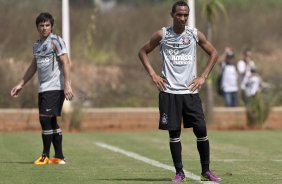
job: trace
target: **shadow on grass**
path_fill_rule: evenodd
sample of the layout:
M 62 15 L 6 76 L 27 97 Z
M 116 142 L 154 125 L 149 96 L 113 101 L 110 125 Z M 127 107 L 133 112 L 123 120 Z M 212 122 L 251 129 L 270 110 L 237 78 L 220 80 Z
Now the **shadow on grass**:
M 20 161 L 0 161 L 0 163 L 7 164 L 34 164 L 34 162 Z
M 93 180 L 102 181 L 146 181 L 150 182 L 151 180 L 151 182 L 156 181 L 171 181 L 171 179 L 165 178 L 158 178 L 154 179 L 150 178 L 114 178 L 110 179 L 108 178 L 106 179 L 95 179 Z

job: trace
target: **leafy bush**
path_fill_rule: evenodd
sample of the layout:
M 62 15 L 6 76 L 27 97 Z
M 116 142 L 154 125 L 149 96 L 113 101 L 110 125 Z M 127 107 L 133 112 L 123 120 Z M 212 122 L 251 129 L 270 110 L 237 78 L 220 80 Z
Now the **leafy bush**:
M 71 115 L 70 123 L 69 128 L 71 130 L 79 130 L 81 128 L 81 124 L 83 116 L 83 113 L 81 107 L 75 107 Z
M 266 121 L 276 98 L 275 95 L 272 95 L 261 93 L 253 97 L 249 97 L 249 98 L 247 101 L 246 107 L 247 121 L 247 125 L 253 127 L 262 127 L 262 126 Z

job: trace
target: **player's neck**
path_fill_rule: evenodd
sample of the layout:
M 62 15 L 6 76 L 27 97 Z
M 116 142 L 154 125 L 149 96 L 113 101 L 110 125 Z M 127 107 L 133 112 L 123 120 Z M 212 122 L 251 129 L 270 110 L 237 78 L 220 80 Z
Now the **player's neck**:
M 45 41 L 51 34 L 51 33 L 47 36 L 40 36 L 40 40 L 43 41 Z
M 174 33 L 178 34 L 182 34 L 184 32 L 185 28 L 186 27 L 181 27 L 173 26 L 173 29 Z

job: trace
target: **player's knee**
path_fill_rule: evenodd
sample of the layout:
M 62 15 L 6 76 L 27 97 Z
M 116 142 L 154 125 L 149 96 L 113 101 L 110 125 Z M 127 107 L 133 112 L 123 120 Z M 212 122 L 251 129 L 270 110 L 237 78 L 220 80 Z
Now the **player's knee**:
M 60 128 L 57 122 L 57 117 L 55 116 L 53 117 L 52 117 L 51 121 L 51 125 L 53 130 L 60 129 Z
M 180 130 L 177 130 L 173 131 L 169 131 L 169 137 L 172 138 L 179 138 L 181 133 L 181 131 Z
M 39 116 L 39 118 L 42 130 L 52 130 L 51 118 L 53 117 L 45 116 Z
M 202 138 L 207 136 L 207 130 L 205 125 L 200 125 L 195 127 L 194 126 L 193 131 L 194 133 L 197 138 Z

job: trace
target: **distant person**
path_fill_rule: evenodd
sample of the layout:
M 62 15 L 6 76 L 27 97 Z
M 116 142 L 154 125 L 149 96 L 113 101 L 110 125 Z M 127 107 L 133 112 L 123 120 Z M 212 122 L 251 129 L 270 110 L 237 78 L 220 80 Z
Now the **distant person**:
M 139 57 L 146 70 L 159 91 L 159 106 L 160 114 L 159 129 L 168 130 L 169 134 L 169 141 L 172 158 L 176 171 L 176 177 L 171 181 L 177 183 L 185 180 L 185 175 L 183 171 L 182 156 L 181 157 L 182 149 L 180 138 L 181 130 L 181 122 L 183 118 L 184 128 L 193 128 L 194 133 L 197 138 L 197 147 L 199 152 L 202 170 L 201 175 L 201 180 L 206 181 L 213 181 L 220 182 L 222 179 L 213 174 L 209 167 L 210 161 L 210 155 L 209 140 L 207 134 L 206 124 L 201 101 L 198 93 L 202 86 L 205 82 L 218 57 L 217 51 L 211 43 L 206 38 L 203 33 L 194 28 L 186 26 L 189 13 L 189 7 L 185 1 L 177 1 L 172 5 L 171 15 L 173 22 L 173 26 L 164 27 L 153 34 L 152 36 L 139 51 Z M 196 76 L 196 54 L 197 44 L 209 55 L 207 66 L 204 69 L 201 75 Z M 159 45 L 162 65 L 162 72 L 161 76 L 156 73 L 149 60 L 148 54 L 152 52 Z
M 252 51 L 248 48 L 244 50 L 243 55 L 243 59 L 238 61 L 237 66 L 237 68 L 239 73 L 240 89 L 241 87 L 242 97 L 243 101 L 246 102 L 246 97 L 242 88 L 243 83 L 242 83 L 245 77 L 249 77 L 251 74 L 251 69 L 256 69 L 255 63 L 252 58 Z
M 224 52 L 220 58 L 219 61 L 220 61 L 221 73 L 221 88 L 223 92 L 223 96 L 225 101 L 225 106 L 228 107 L 234 107 L 238 106 L 238 93 L 239 87 L 238 82 L 238 74 L 236 64 L 234 61 L 234 52 L 228 47 L 226 47 Z
M 33 163 L 37 165 L 54 164 L 65 164 L 64 156 L 62 150 L 62 132 L 57 122 L 57 116 L 60 116 L 64 100 L 72 100 L 73 96 L 70 79 L 70 71 L 71 63 L 68 57 L 66 46 L 62 38 L 51 32 L 53 30 L 54 20 L 51 14 L 47 13 L 40 13 L 36 19 L 36 25 L 40 38 L 34 43 L 33 50 L 33 58 L 29 67 L 26 71 L 22 79 L 11 91 L 11 97 L 17 97 L 24 86 L 34 75 L 38 70 L 38 96 L 39 118 L 42 130 L 43 150 L 41 156 Z M 50 151 L 51 143 L 53 143 L 55 154 L 54 158 L 50 159 L 49 153 Z
M 260 75 L 257 72 L 255 68 L 251 69 L 251 75 L 244 77 L 243 81 L 242 82 L 242 88 L 246 97 L 246 101 L 248 102 L 248 98 L 249 99 L 256 96 L 256 95 L 259 91 L 260 93 L 262 82 Z

